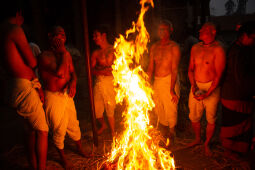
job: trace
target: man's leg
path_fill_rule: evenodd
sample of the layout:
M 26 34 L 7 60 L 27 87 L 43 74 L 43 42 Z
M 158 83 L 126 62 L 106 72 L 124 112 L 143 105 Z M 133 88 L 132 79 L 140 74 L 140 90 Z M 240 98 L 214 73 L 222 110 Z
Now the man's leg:
M 101 135 L 106 128 L 107 130 L 107 127 L 106 122 L 105 122 L 103 117 L 101 118 L 96 119 L 99 121 L 101 126 L 99 130 L 97 131 L 98 135 Z
M 113 117 L 109 117 L 108 115 L 108 119 L 111 130 L 111 134 L 113 138 L 115 135 L 115 119 L 113 115 Z
M 81 144 L 81 140 L 77 140 L 79 141 L 75 141 L 77 149 L 80 155 L 81 155 L 86 158 L 89 158 L 90 156 L 90 155 L 86 153 L 83 149 Z
M 170 137 L 170 145 L 168 146 L 172 147 L 174 145 L 175 141 L 176 134 L 175 127 L 168 128 L 170 129 L 169 139 Z
M 37 168 L 37 160 L 35 147 L 36 143 L 36 135 L 35 130 L 34 130 L 31 128 L 29 128 L 27 132 L 25 133 L 27 133 L 26 142 L 27 148 L 28 160 L 30 164 L 32 169 L 36 170 Z
M 68 161 L 64 152 L 64 149 L 61 149 L 57 148 L 59 154 L 64 168 L 67 170 L 71 169 L 73 167 L 71 163 Z
M 192 122 L 192 127 L 194 131 L 195 135 L 195 140 L 187 145 L 187 147 L 192 147 L 196 145 L 201 144 L 201 126 L 200 122 Z
M 207 156 L 211 156 L 211 154 L 212 154 L 210 149 L 209 147 L 209 143 L 214 133 L 215 129 L 215 124 L 213 124 L 207 123 L 206 134 L 206 140 L 204 146 L 205 144 L 205 153 Z
M 36 147 L 38 156 L 38 169 L 41 170 L 45 170 L 46 168 L 47 155 L 48 143 L 48 132 L 46 131 L 37 131 L 37 143 Z
M 210 156 L 212 155 L 211 151 L 209 147 L 209 143 L 214 133 L 215 129 L 216 114 L 217 112 L 218 104 L 220 97 L 220 89 L 218 88 L 216 88 L 210 96 L 205 99 L 204 98 L 204 103 L 206 110 L 207 127 L 206 130 L 206 140 L 204 145 L 205 147 L 205 155 Z
M 204 110 L 204 106 L 202 101 L 199 101 L 195 99 L 191 88 L 189 98 L 189 108 L 190 112 L 189 117 L 191 121 L 192 128 L 194 132 L 195 136 L 195 140 L 187 145 L 187 147 L 192 147 L 196 145 L 201 144 L 201 126 L 200 121 Z

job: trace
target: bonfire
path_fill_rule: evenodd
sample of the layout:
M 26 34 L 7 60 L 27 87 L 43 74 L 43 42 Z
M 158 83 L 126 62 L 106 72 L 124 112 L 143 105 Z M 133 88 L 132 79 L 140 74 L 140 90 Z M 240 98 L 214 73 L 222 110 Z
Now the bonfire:
M 175 169 L 174 161 L 170 151 L 164 148 L 159 145 L 161 137 L 157 130 L 150 124 L 149 113 L 153 109 L 155 105 L 152 98 L 153 91 L 149 82 L 148 81 L 148 77 L 142 68 L 140 61 L 144 54 L 148 52 L 147 45 L 149 41 L 149 36 L 144 23 L 144 15 L 149 8 L 154 6 L 153 1 L 151 0 L 140 0 L 141 10 L 137 22 L 132 22 L 132 28 L 126 31 L 126 36 L 121 35 L 116 40 L 114 44 L 115 54 L 116 58 L 112 67 L 113 68 L 114 84 L 116 92 L 116 103 L 125 103 L 125 109 L 122 114 L 124 123 L 124 129 L 123 133 L 116 137 L 113 141 L 111 152 L 107 156 L 107 160 L 103 163 L 110 169 L 128 169 L 132 170 L 139 169 Z M 130 39 L 131 34 L 135 38 Z

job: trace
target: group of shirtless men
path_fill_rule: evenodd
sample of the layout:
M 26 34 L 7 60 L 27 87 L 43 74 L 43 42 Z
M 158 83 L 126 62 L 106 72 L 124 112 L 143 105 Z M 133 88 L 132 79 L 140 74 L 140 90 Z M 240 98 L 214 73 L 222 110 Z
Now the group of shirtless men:
M 14 16 L 8 17 L 6 21 L 1 25 L 1 53 L 7 70 L 11 78 L 8 80 L 12 86 L 9 87 L 8 101 L 26 121 L 28 126 L 29 159 L 33 169 L 46 169 L 48 131 L 50 127 L 53 132 L 53 140 L 58 150 L 64 165 L 66 169 L 71 166 L 66 159 L 64 152 L 64 139 L 66 132 L 76 143 L 79 153 L 85 157 L 89 156 L 82 150 L 81 139 L 81 133 L 73 99 L 75 95 L 77 78 L 70 53 L 66 49 L 64 44 L 66 40 L 65 32 L 63 28 L 59 26 L 54 27 L 48 34 L 50 48 L 42 53 L 38 58 L 34 57 L 28 43 L 25 35 L 21 26 L 24 20 L 22 14 L 18 12 Z M 190 61 L 188 72 L 191 85 L 191 89 L 189 99 L 190 119 L 196 136 L 195 141 L 188 145 L 193 146 L 201 142 L 200 135 L 200 121 L 204 109 L 206 109 L 207 126 L 206 130 L 205 153 L 210 155 L 209 143 L 215 128 L 216 112 L 220 94 L 219 87 L 219 82 L 225 67 L 225 53 L 223 48 L 218 41 L 215 40 L 216 32 L 215 26 L 211 23 L 205 23 L 200 30 L 199 38 L 201 41 L 193 46 L 191 50 Z M 158 24 L 158 32 L 159 40 L 150 47 L 150 58 L 147 73 L 149 77 L 149 82 L 153 80 L 153 84 L 155 107 L 155 112 L 161 125 L 169 127 L 171 139 L 175 136 L 175 128 L 177 121 L 177 107 L 180 96 L 178 73 L 178 67 L 181 56 L 180 46 L 169 37 L 173 31 L 173 26 L 170 22 L 163 20 Z M 97 131 L 100 135 L 107 127 L 103 117 L 104 109 L 106 112 L 112 136 L 115 136 L 115 122 L 114 118 L 115 102 L 115 94 L 113 85 L 112 66 L 114 59 L 114 51 L 112 46 L 107 40 L 107 33 L 99 29 L 94 29 L 93 39 L 100 49 L 94 51 L 91 58 L 91 62 L 92 74 L 96 76 L 96 82 L 94 88 L 94 98 L 96 117 L 101 124 L 101 128 Z M 40 81 L 38 79 L 37 71 L 39 69 Z

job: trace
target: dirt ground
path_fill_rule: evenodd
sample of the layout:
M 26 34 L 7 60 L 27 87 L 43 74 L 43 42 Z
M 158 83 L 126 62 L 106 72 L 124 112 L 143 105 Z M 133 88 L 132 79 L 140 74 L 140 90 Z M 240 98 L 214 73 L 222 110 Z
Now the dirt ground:
M 187 96 L 183 95 L 180 101 L 179 108 L 179 117 L 177 129 L 177 136 L 175 141 L 175 145 L 171 150 L 173 154 L 176 166 L 176 169 L 191 170 L 198 170 L 202 169 L 211 170 L 211 169 L 228 170 L 233 169 L 238 170 L 255 169 L 255 153 L 251 152 L 235 161 L 223 156 L 224 149 L 221 146 L 218 138 L 219 128 L 219 124 L 218 126 L 215 135 L 212 140 L 211 146 L 213 153 L 213 157 L 207 157 L 204 155 L 203 144 L 192 148 L 184 149 L 185 144 L 191 142 L 194 136 L 189 125 L 187 114 Z M 89 98 L 82 82 L 78 87 L 78 93 L 75 99 L 78 118 L 80 121 L 80 126 L 82 134 L 82 144 L 85 151 L 94 153 L 94 157 L 88 158 L 84 158 L 77 154 L 74 143 L 70 138 L 66 137 L 65 144 L 65 151 L 68 159 L 73 165 L 74 169 L 86 169 L 90 170 L 97 169 L 105 159 L 106 153 L 110 151 L 112 142 L 111 139 L 110 132 L 106 130 L 99 138 L 99 146 L 95 147 L 93 144 L 93 136 L 89 112 Z M 0 130 L 1 134 L 0 147 L 0 170 L 19 170 L 28 169 L 29 165 L 26 157 L 24 145 L 24 134 L 23 130 L 22 119 L 18 117 L 15 111 L 2 103 L 0 106 Z M 52 134 L 49 132 L 49 141 L 47 165 L 47 170 L 63 169 L 60 163 L 60 159 L 52 141 Z M 119 107 L 115 113 L 116 119 L 116 128 L 118 133 L 121 133 L 120 123 L 121 121 L 121 108 Z M 203 128 L 206 124 L 202 124 Z M 201 134 L 205 134 L 203 130 Z
M 192 142 L 193 135 L 190 133 L 177 131 L 177 137 L 175 142 L 175 146 L 172 151 L 174 156 L 176 167 L 178 169 L 192 170 L 207 169 L 220 169 L 224 170 L 233 169 L 254 169 L 254 165 L 252 165 L 252 158 L 255 158 L 254 152 L 248 153 L 250 154 L 237 161 L 234 161 L 223 156 L 223 149 L 217 139 L 213 140 L 211 145 L 213 153 L 213 157 L 205 157 L 203 150 L 203 144 L 192 148 L 187 149 L 183 149 L 186 143 Z M 75 148 L 74 144 L 71 139 L 67 137 L 65 143 L 65 150 L 68 160 L 73 163 L 74 169 L 97 169 L 105 158 L 104 156 L 110 149 L 112 141 L 111 140 L 110 132 L 106 131 L 102 136 L 99 136 L 99 146 L 94 148 L 93 143 L 93 135 L 90 121 L 83 116 L 80 116 L 80 125 L 82 133 L 82 144 L 85 150 L 89 152 L 93 152 L 95 156 L 90 158 L 84 158 L 77 154 Z M 12 134 L 4 134 L 10 136 L 9 138 L 5 137 L 1 139 L 2 143 L 1 146 L 2 150 L 0 157 L 0 169 L 13 169 L 11 170 L 18 169 L 16 170 L 28 169 L 28 163 L 26 158 L 25 151 L 22 139 L 23 139 L 23 133 L 20 127 L 22 123 L 16 125 L 16 129 L 12 131 L 8 131 L 8 127 L 3 128 L 3 123 L 1 126 L 1 130 L 2 134 L 6 131 Z M 60 160 L 57 152 L 54 146 L 51 138 L 52 134 L 49 134 L 49 143 L 48 154 L 47 169 L 63 169 L 60 163 Z M 82 114 L 81 107 L 76 110 Z M 10 148 L 4 148 L 4 146 L 8 146 Z M 11 137 L 14 140 L 10 140 Z

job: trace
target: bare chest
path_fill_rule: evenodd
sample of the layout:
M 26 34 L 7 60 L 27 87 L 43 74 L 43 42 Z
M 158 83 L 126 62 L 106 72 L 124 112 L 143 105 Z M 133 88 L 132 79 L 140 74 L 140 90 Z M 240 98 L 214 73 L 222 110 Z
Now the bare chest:
M 56 71 L 60 66 L 60 65 L 64 64 L 66 67 L 64 68 L 68 68 L 68 62 L 63 62 L 61 57 L 57 57 L 53 54 L 49 54 L 49 55 L 44 56 L 44 60 L 42 61 L 44 61 L 44 65 L 46 66 L 51 70 L 52 70 Z
M 111 49 L 107 49 L 105 50 L 100 50 L 97 55 L 97 63 L 101 66 L 108 66 L 112 65 L 114 59 L 113 55 L 113 51 Z
M 169 64 L 171 63 L 172 55 L 171 48 L 167 46 L 168 47 L 158 47 L 154 49 L 153 54 L 155 63 L 159 65 L 164 64 Z
M 196 65 L 209 65 L 207 66 L 214 64 L 214 52 L 213 48 L 200 48 L 196 50 L 194 56 L 194 61 Z

